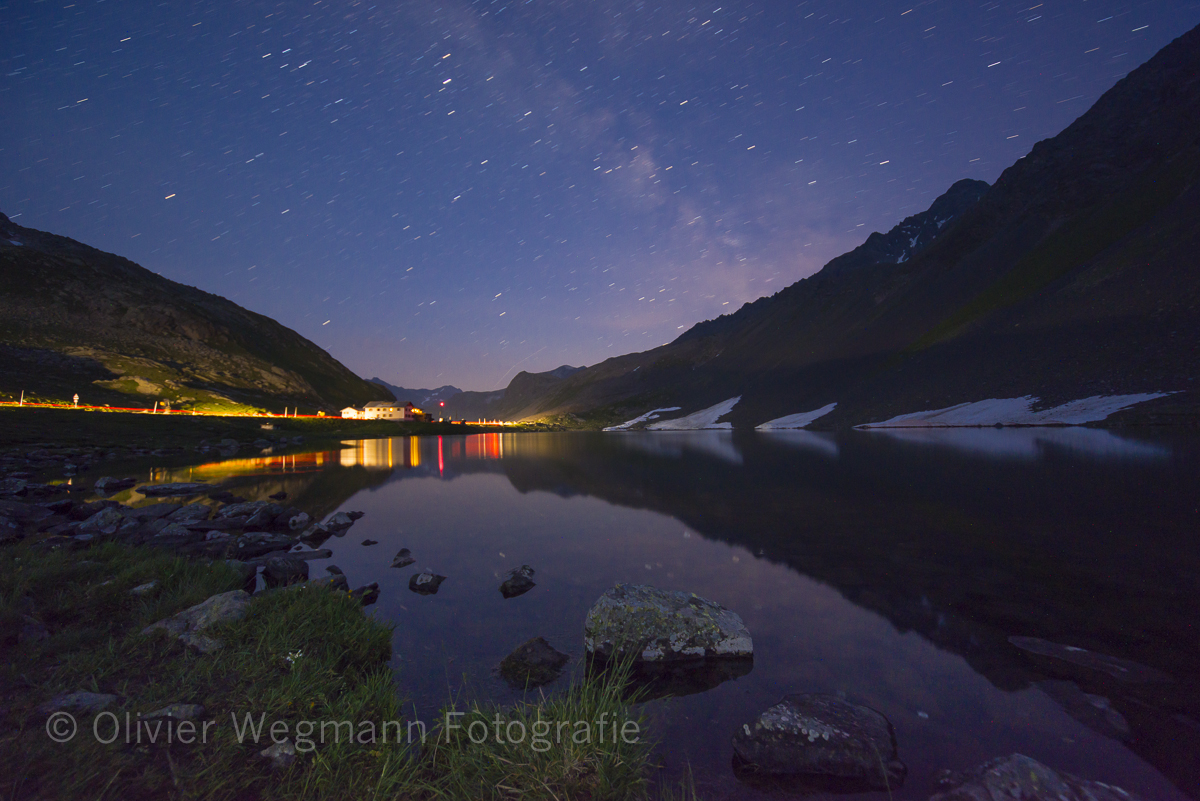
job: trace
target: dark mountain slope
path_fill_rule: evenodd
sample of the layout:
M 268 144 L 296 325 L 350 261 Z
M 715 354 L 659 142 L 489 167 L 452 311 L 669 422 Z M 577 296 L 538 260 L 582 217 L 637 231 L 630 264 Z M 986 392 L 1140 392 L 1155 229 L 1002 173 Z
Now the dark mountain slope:
M 436 411 L 435 407 L 438 403 L 461 393 L 464 391 L 451 385 L 444 385 L 435 389 L 410 389 L 391 384 L 377 377 L 369 379 L 372 383 L 380 384 L 389 390 L 398 402 L 411 402 L 417 407 L 427 411 Z
M 86 246 L 71 239 L 17 226 L 0 213 L 0 390 L 10 395 L 24 389 L 45 397 L 67 397 L 78 391 L 83 403 L 147 406 L 160 399 L 203 408 L 236 408 L 239 404 L 272 407 L 305 405 L 310 412 L 391 397 L 386 389 L 360 379 L 316 345 L 268 317 L 247 310 L 223 298 L 168 280 L 121 257 Z
M 663 405 L 683 405 L 680 415 L 739 394 L 744 399 L 726 419 L 743 426 L 837 402 L 839 407 L 821 425 L 857 424 L 897 414 L 986 398 L 1033 394 L 1048 401 L 1106 393 L 1188 389 L 1198 367 L 1197 271 L 1192 253 L 1200 227 L 1195 186 L 1200 164 L 1200 30 L 1193 29 L 1122 80 L 1077 121 L 1009 168 L 983 197 L 916 255 L 898 264 L 880 243 L 898 238 L 898 230 L 834 261 L 823 271 L 728 317 L 700 325 L 665 347 L 607 361 L 570 378 L 522 413 L 588 412 L 605 422 Z M 1195 395 L 1188 392 L 1158 404 L 1192 410 Z
M 505 389 L 489 392 L 464 392 L 447 399 L 443 412 L 457 419 L 510 419 L 531 403 L 550 392 L 565 379 L 586 368 L 563 365 L 553 370 L 540 373 L 519 372 Z

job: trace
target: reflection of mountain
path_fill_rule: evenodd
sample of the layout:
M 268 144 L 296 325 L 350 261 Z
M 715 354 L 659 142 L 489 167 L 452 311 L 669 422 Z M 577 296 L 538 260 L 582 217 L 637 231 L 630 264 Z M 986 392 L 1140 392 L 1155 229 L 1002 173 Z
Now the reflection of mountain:
M 1041 460 L 981 458 L 955 447 L 927 448 L 872 434 L 851 433 L 832 443 L 839 455 L 831 460 L 829 450 L 796 449 L 787 441 L 737 432 L 716 450 L 737 447 L 742 465 L 692 449 L 633 449 L 625 436 L 572 434 L 532 459 L 508 452 L 501 465 L 517 490 L 592 495 L 621 505 L 669 514 L 710 538 L 735 544 L 835 587 L 847 598 L 961 656 L 999 688 L 1019 689 L 1047 676 L 1075 678 L 1085 692 L 1108 697 L 1134 729 L 1131 747 L 1190 793 L 1200 793 L 1200 730 L 1185 721 L 1200 719 L 1200 670 L 1194 661 L 1200 642 L 1194 623 L 1200 616 L 1200 545 L 1194 535 L 1196 493 L 1178 459 L 1109 461 L 1076 458 L 1068 443 L 1039 445 Z M 1145 662 L 1177 678 L 1173 685 L 1123 685 L 1103 675 L 1059 673 L 1050 662 L 1033 663 L 1007 642 L 1009 635 L 1034 636 Z M 995 452 L 997 438 L 983 452 Z

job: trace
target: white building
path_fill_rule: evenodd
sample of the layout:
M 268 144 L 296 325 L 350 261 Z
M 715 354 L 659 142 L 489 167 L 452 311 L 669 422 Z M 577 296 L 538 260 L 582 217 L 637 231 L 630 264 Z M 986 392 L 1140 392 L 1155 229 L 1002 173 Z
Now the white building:
M 363 415 L 362 411 L 354 407 L 346 407 L 341 410 L 341 417 L 348 419 L 361 419 Z
M 361 419 L 374 419 L 411 420 L 415 419 L 415 415 L 420 413 L 411 402 L 401 403 L 394 401 L 375 401 L 366 403 L 361 413 Z

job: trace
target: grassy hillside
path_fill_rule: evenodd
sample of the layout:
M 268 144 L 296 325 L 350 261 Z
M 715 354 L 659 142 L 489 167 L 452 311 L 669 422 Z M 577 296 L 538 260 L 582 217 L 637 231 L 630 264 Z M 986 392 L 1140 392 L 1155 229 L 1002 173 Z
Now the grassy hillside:
M 129 261 L 65 238 L 18 226 L 0 214 L 0 394 L 12 396 L 24 389 L 37 398 L 68 398 L 77 392 L 87 402 L 140 407 L 164 401 L 194 409 L 234 411 L 250 406 L 281 411 L 284 406 L 304 406 L 308 412 L 391 398 L 386 389 L 357 377 L 319 347 L 268 317 L 251 312 L 225 299 L 164 278 Z

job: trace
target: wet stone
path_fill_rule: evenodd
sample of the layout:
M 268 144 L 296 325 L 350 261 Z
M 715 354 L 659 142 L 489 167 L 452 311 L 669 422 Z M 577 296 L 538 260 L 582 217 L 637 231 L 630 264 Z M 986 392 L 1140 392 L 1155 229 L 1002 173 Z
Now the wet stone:
M 413 592 L 418 594 L 427 595 L 436 594 L 440 585 L 447 577 L 437 575 L 427 569 L 411 577 L 409 583 L 409 589 Z
M 898 758 L 894 731 L 889 721 L 876 710 L 851 703 L 835 696 L 816 694 L 795 694 L 786 696 L 751 723 L 745 724 L 734 737 L 735 771 L 740 779 L 754 785 L 756 779 L 787 777 L 796 789 L 808 788 L 813 791 L 848 792 L 895 789 L 903 783 L 907 768 Z
M 1058 772 L 1035 760 L 1023 755 L 1015 754 L 992 760 L 963 773 L 944 771 L 937 777 L 937 784 L 943 791 L 931 797 L 929 801 L 995 801 L 999 799 L 1021 799 L 1025 801 L 1142 801 L 1139 797 L 1118 787 Z
M 663 590 L 645 585 L 619 584 L 606 592 L 589 610 L 585 623 L 585 646 L 589 653 L 605 660 L 633 652 L 638 662 L 717 658 L 744 658 L 753 654 L 752 639 L 739 615 L 712 601 L 690 593 Z
M 507 572 L 499 589 L 505 599 L 516 597 L 524 594 L 537 585 L 532 580 L 535 570 L 526 564 Z
M 309 566 L 307 561 L 284 556 L 268 559 L 263 568 L 263 576 L 268 587 L 280 587 L 307 581 L 309 577 Z

